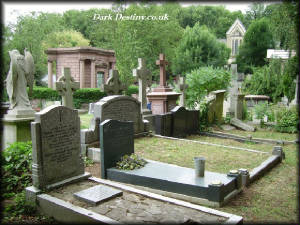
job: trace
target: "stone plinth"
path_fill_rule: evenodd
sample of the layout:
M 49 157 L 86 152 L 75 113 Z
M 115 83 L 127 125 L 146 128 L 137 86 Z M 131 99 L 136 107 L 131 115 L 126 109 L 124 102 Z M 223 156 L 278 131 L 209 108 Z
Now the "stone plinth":
M 3 149 L 7 148 L 9 145 L 9 143 L 18 142 L 30 141 L 31 139 L 31 123 L 34 119 L 34 115 L 31 116 L 33 117 L 18 118 L 20 117 L 12 117 L 5 115 L 3 119 L 2 118 L 3 130 L 3 138 L 2 136 Z
M 153 114 L 163 114 L 169 112 L 176 106 L 176 102 L 178 98 L 181 94 L 179 93 L 173 92 L 172 89 L 159 87 L 159 88 L 153 90 L 153 92 L 152 92 L 147 95 L 149 102 L 151 102 L 151 110 Z M 159 91 L 157 90 L 161 90 L 161 92 Z
M 8 110 L 8 113 L 4 115 L 3 120 L 2 118 L 3 128 L 3 138 L 2 136 L 3 149 L 7 148 L 9 143 L 17 142 L 30 141 L 31 139 L 31 127 L 30 123 L 34 120 L 34 117 L 35 111 L 29 108 L 25 108 L 27 109 L 18 109 Z

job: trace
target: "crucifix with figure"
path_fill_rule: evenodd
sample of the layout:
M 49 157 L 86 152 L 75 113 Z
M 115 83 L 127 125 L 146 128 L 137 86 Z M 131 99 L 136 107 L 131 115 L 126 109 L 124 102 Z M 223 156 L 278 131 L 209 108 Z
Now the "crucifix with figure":
M 138 58 L 138 67 L 137 69 L 133 69 L 133 76 L 138 78 L 139 84 L 139 100 L 141 103 L 141 108 L 143 115 L 144 113 L 145 112 L 151 112 L 148 108 L 147 110 L 146 91 L 146 87 L 151 85 L 152 79 L 151 73 L 146 67 L 145 60 L 141 58 Z
M 68 68 L 64 67 L 62 70 L 62 75 L 55 84 L 55 88 L 62 97 L 62 105 L 73 109 L 74 108 L 73 101 L 73 92 L 74 92 L 78 89 L 80 85 L 79 82 L 75 82 L 73 77 L 71 77 L 70 70 L 70 68 Z
M 118 95 L 122 94 L 122 91 L 125 90 L 125 85 L 122 84 L 119 78 L 119 75 L 118 70 L 114 70 L 110 69 L 109 72 L 109 78 L 104 86 L 104 92 L 105 92 L 109 95 Z

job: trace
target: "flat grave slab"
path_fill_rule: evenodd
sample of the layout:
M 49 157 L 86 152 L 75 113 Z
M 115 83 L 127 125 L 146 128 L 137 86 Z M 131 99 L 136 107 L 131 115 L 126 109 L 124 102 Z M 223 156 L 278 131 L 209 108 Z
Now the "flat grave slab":
M 86 202 L 93 205 L 96 205 L 100 203 L 111 199 L 118 196 L 122 196 L 123 192 L 114 188 L 109 187 L 104 185 L 98 185 L 93 187 L 74 193 L 74 197 L 78 199 Z
M 194 169 L 182 167 L 170 164 L 150 160 L 146 160 L 149 162 L 143 168 L 132 170 L 121 170 L 114 168 L 107 169 L 107 178 L 110 180 L 144 186 L 152 188 L 186 195 L 206 199 L 210 201 L 221 203 L 229 194 L 240 188 L 240 184 L 239 177 L 233 177 L 218 173 L 206 171 L 204 177 L 196 177 Z M 223 184 L 216 185 L 218 180 Z

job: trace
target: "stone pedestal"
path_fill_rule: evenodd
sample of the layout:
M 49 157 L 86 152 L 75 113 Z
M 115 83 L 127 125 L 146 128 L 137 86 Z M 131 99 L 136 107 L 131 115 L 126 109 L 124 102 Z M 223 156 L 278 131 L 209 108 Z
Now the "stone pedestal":
M 31 110 L 20 110 L 16 111 L 16 110 L 12 111 L 10 110 L 9 109 L 8 114 L 5 114 L 3 120 L 2 118 L 3 130 L 3 134 L 2 141 L 3 145 L 2 150 L 8 147 L 10 143 L 16 142 L 31 141 L 31 123 L 34 119 L 34 115 L 35 111 Z
M 153 114 L 164 114 L 171 111 L 176 105 L 177 98 L 182 94 L 174 92 L 171 89 L 167 87 L 166 88 L 162 87 L 159 87 L 155 89 L 152 92 L 148 94 L 147 95 L 149 102 L 151 102 L 151 110 Z
M 238 94 L 234 95 L 235 100 L 236 98 L 235 105 L 235 111 L 234 109 L 235 114 L 235 118 L 242 120 L 243 112 L 243 103 L 245 95 L 243 94 Z

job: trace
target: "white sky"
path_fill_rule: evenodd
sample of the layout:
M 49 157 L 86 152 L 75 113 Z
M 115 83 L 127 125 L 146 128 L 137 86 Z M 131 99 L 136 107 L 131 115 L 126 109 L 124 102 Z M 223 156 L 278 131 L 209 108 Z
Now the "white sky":
M 98 2 L 76 3 L 61 3 L 53 2 L 39 3 L 31 2 L 27 3 L 17 2 L 12 2 L 2 1 L 4 15 L 2 19 L 6 26 L 10 23 L 16 23 L 17 17 L 20 15 L 25 15 L 33 11 L 38 11 L 56 13 L 62 13 L 65 11 L 72 9 L 82 10 L 86 10 L 92 8 L 111 8 L 112 2 L 102 2 L 96 3 Z M 178 2 L 184 7 L 194 5 L 214 5 L 212 6 L 220 5 L 224 5 L 226 9 L 232 11 L 236 11 L 241 10 L 244 14 L 250 5 L 251 5 L 252 1 L 238 2 L 228 2 L 224 1 L 222 2 L 212 2 L 214 3 L 208 2 Z

